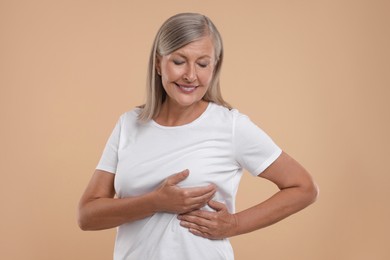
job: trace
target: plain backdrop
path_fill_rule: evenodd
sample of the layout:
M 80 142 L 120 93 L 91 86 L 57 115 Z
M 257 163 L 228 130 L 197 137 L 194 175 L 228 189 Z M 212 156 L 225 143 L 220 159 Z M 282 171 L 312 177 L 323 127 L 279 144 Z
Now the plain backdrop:
M 298 160 L 311 172 L 321 189 L 319 200 L 307 209 L 273 226 L 231 239 L 238 260 L 265 259 L 271 260 L 390 259 L 388 235 L 390 231 L 389 187 L 390 79 L 390 2 L 377 0 L 228 1 L 224 0 L 107 1 L 99 0 L 56 1 L 0 0 L 0 136 L 1 140 L 0 173 L 0 259 L 58 259 L 111 259 L 116 229 L 96 232 L 83 232 L 77 227 L 76 212 L 78 201 L 97 164 L 106 141 L 121 113 L 143 103 L 147 61 L 153 38 L 163 21 L 179 12 L 199 12 L 207 15 L 215 22 L 223 37 L 226 53 L 221 79 L 224 98 L 260 126 L 288 153 Z M 273 184 L 245 173 L 239 189 L 237 208 L 241 210 L 262 201 L 278 190 Z

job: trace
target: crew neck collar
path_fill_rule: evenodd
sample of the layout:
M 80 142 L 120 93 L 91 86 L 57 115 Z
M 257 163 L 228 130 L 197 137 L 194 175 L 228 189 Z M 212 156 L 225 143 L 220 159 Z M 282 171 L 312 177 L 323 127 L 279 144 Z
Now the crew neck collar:
M 211 108 L 213 105 L 213 103 L 212 102 L 208 102 L 208 104 L 205 110 L 206 111 L 203 111 L 201 115 L 192 121 L 186 124 L 175 126 L 165 126 L 158 123 L 153 119 L 151 120 L 151 124 L 157 127 L 165 129 L 175 129 L 188 127 L 193 125 L 197 123 L 202 120 Z

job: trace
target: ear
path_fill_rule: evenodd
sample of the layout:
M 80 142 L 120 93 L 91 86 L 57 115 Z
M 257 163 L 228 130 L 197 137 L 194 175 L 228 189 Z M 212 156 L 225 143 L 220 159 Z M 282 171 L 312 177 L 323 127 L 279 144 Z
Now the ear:
M 158 75 L 161 76 L 161 56 L 157 54 L 156 56 L 155 67 L 156 70 Z

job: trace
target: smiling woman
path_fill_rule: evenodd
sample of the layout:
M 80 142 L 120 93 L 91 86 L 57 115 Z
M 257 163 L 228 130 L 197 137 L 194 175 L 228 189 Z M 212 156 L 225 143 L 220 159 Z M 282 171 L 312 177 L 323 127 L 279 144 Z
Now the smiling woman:
M 200 102 L 206 94 L 213 76 L 215 64 L 214 48 L 211 36 L 205 36 L 189 44 L 170 54 L 163 56 L 158 56 L 156 68 L 161 78 L 162 84 L 166 94 L 166 99 L 159 114 L 155 119 L 158 122 L 163 125 L 184 124 L 188 123 L 192 121 L 203 113 L 207 106 L 207 101 Z M 191 111 L 191 113 L 181 113 L 181 119 L 175 115 L 175 120 L 181 120 L 172 122 L 172 118 L 169 118 L 168 110 L 175 110 L 179 109 L 183 111 L 183 107 L 187 111 Z
M 266 133 L 256 126 L 248 117 L 233 109 L 224 101 L 220 93 L 219 78 L 223 55 L 222 41 L 216 28 L 208 18 L 200 14 L 184 13 L 172 17 L 164 23 L 157 34 L 150 57 L 146 104 L 123 114 L 118 121 L 108 141 L 96 170 L 80 202 L 79 211 L 79 226 L 85 230 L 96 230 L 118 227 L 113 259 L 127 259 L 192 260 L 207 259 L 233 260 L 234 254 L 228 238 L 268 226 L 306 207 L 316 199 L 317 188 L 308 172 L 298 163 L 281 150 Z M 235 198 L 244 168 L 253 175 L 264 178 L 276 184 L 281 189 L 269 199 L 241 212 L 235 213 Z
M 223 48 L 222 39 L 217 29 L 211 20 L 204 15 L 191 13 L 182 13 L 169 18 L 161 27 L 157 33 L 150 55 L 148 69 L 147 92 L 147 100 L 139 116 L 140 121 L 145 122 L 154 118 L 160 113 L 160 109 L 166 98 L 167 94 L 161 78 L 161 60 L 170 57 L 175 65 L 186 65 L 187 71 L 182 71 L 183 75 L 180 75 L 187 78 L 182 80 L 182 87 L 189 86 L 191 89 L 191 84 L 195 76 L 197 66 L 201 68 L 205 66 L 206 71 L 211 70 L 211 78 L 208 83 L 207 90 L 201 100 L 210 101 L 228 108 L 232 108 L 222 97 L 220 89 L 219 79 L 221 67 L 223 60 Z M 201 49 L 193 48 L 200 44 Z M 193 65 L 195 68 L 188 67 Z M 192 53 L 195 49 L 196 53 Z M 188 57 L 189 53 L 192 57 Z

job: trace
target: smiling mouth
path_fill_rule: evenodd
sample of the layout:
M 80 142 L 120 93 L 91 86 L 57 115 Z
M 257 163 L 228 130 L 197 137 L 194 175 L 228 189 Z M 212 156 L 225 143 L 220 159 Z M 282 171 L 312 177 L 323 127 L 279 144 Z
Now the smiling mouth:
M 196 86 L 186 85 L 182 85 L 175 83 L 177 87 L 181 90 L 186 93 L 190 93 L 194 91 L 196 91 L 194 90 L 198 87 Z

